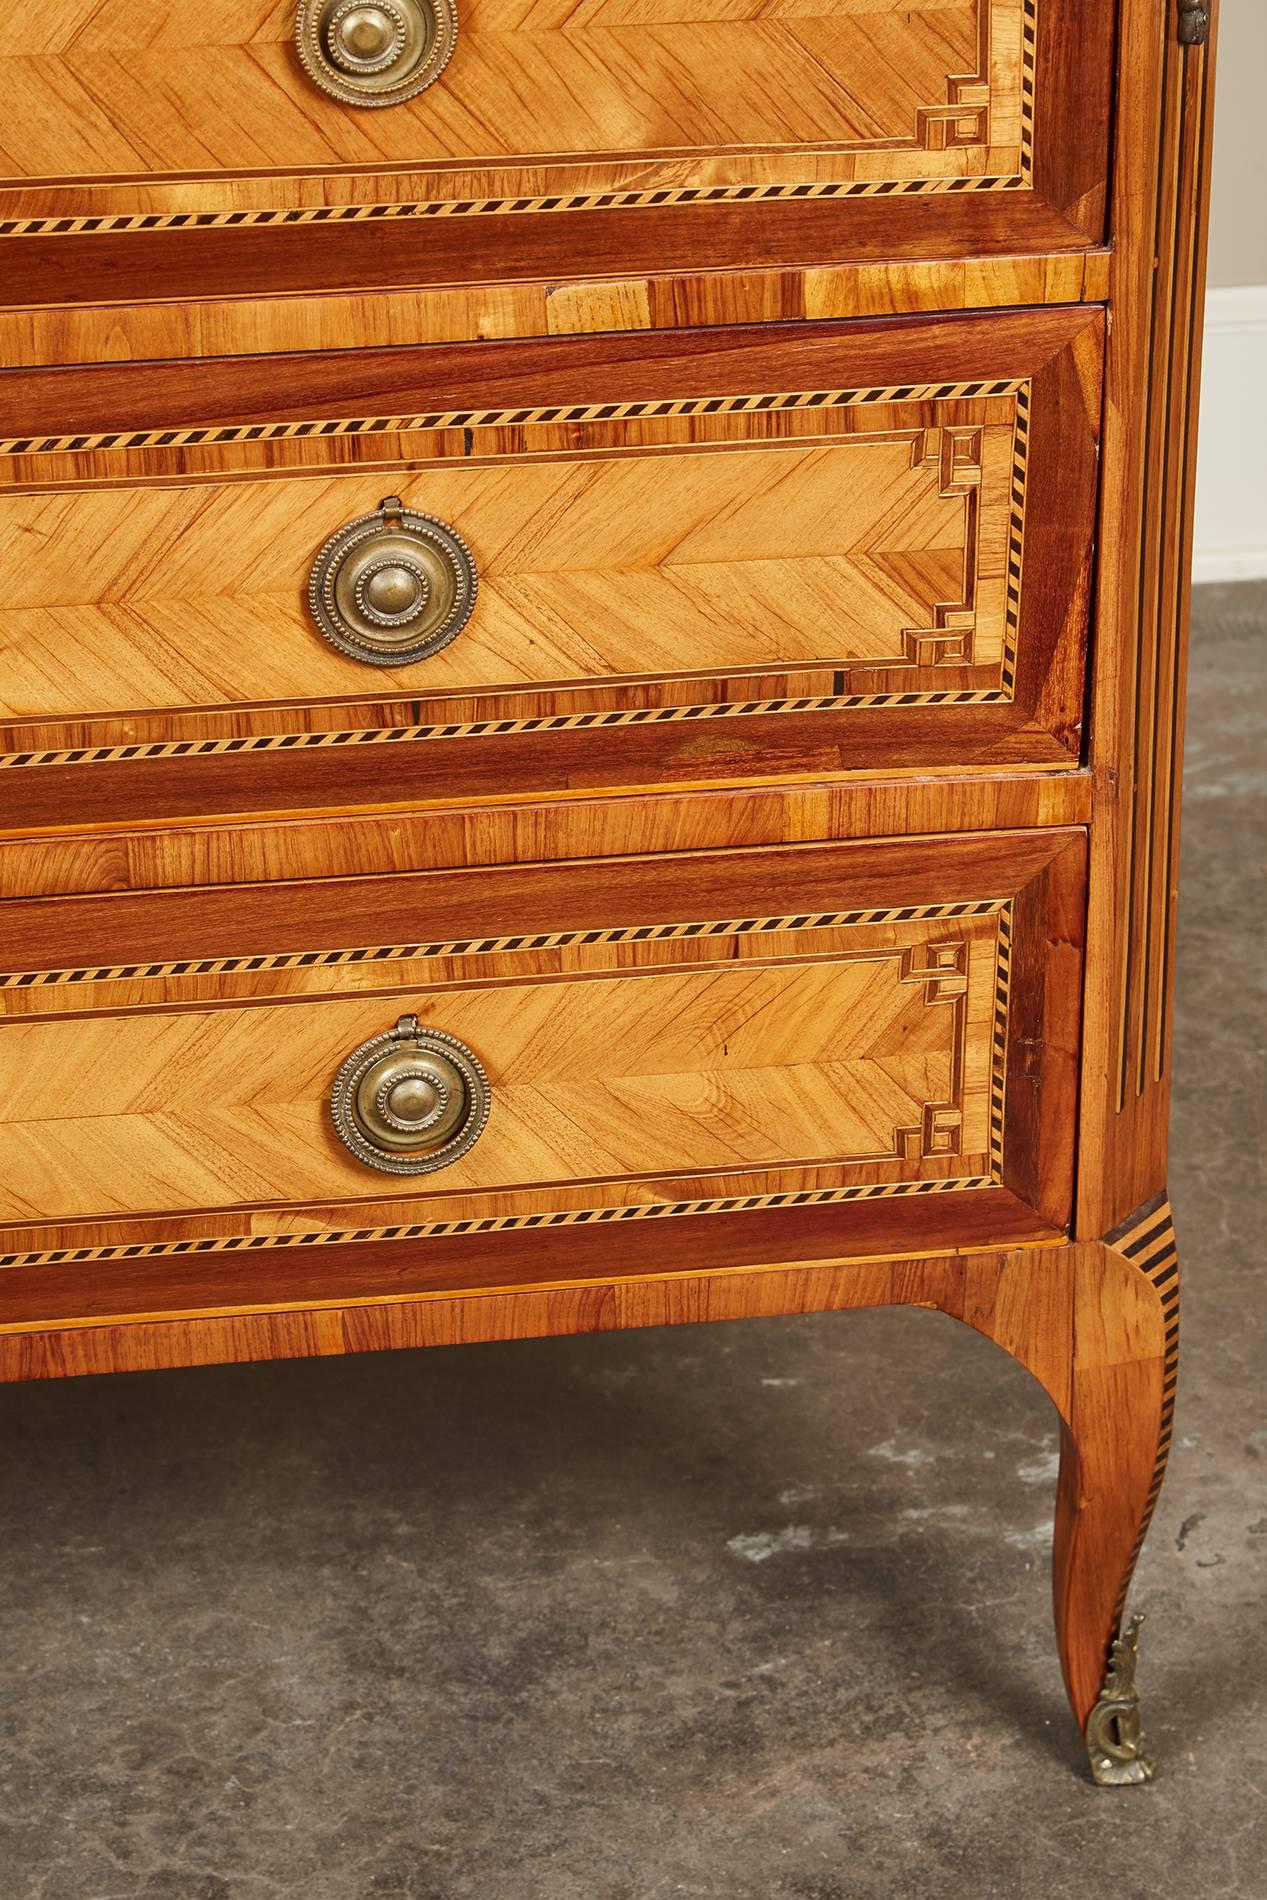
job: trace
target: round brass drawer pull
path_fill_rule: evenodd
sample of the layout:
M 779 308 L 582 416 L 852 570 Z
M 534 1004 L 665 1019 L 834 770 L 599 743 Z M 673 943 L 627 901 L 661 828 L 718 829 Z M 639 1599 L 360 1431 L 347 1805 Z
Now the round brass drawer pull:
M 476 1055 L 453 1035 L 421 1027 L 416 1016 L 401 1016 L 394 1029 L 360 1044 L 345 1060 L 335 1079 L 331 1104 L 336 1133 L 354 1155 L 371 1167 L 394 1174 L 421 1174 L 441 1169 L 469 1150 L 482 1134 L 491 1108 L 487 1074 Z
M 452 56 L 459 26 L 453 0 L 300 0 L 296 15 L 296 39 L 300 58 L 309 76 L 321 90 L 343 103 L 368 107 L 388 106 L 409 99 L 436 81 Z
M 471 615 L 479 586 L 474 556 L 458 534 L 438 518 L 405 509 L 397 496 L 381 501 L 377 512 L 349 522 L 325 543 L 312 566 L 309 585 L 309 607 L 319 631 L 344 654 L 372 665 L 403 666 L 429 656 L 454 639 Z

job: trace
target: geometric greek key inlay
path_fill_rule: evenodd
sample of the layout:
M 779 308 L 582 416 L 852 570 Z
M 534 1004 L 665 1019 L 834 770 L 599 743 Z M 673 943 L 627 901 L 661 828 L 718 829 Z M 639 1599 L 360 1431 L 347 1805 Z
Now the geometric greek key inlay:
M 605 709 L 327 730 L 282 730 L 17 750 L 0 755 L 0 770 L 110 764 L 355 746 L 480 739 L 568 731 L 595 731 L 689 721 L 824 714 L 869 709 L 997 705 L 1014 700 L 1020 619 L 1031 391 L 1026 379 L 835 390 L 441 412 L 420 415 L 242 424 L 229 426 L 17 438 L 0 443 L 0 452 L 10 457 L 187 449 L 315 437 L 372 436 L 376 441 L 412 432 L 515 428 L 525 453 L 533 452 L 533 429 L 558 425 L 723 416 L 762 416 L 783 411 L 820 413 L 866 405 L 1011 399 L 1010 493 L 1004 574 L 998 607 L 998 684 L 931 689 L 847 691 L 843 672 L 831 692 Z M 890 655 L 871 660 L 873 672 L 971 665 L 976 611 L 976 491 L 981 479 L 979 430 L 972 425 L 940 424 L 919 434 L 919 455 L 937 465 L 938 494 L 966 498 L 965 592 L 933 607 L 929 621 L 904 628 Z
M 166 1100 L 165 1064 L 190 1090 L 189 1127 L 207 1123 L 218 1150 L 243 1159 L 241 1205 L 340 1203 L 344 1182 L 319 1153 L 307 1160 L 302 1193 L 289 1148 L 263 1147 L 237 1073 L 206 1040 L 172 1025 L 204 1007 L 193 990 L 199 975 L 217 979 L 222 1003 L 226 972 L 292 971 L 281 996 L 248 994 L 239 1003 L 241 1032 L 283 1039 L 270 1089 L 306 1116 L 313 1097 L 300 1026 L 323 1049 L 342 1013 L 359 1018 L 376 983 L 351 986 L 341 969 L 396 961 L 395 983 L 441 984 L 495 1045 L 500 1024 L 527 1008 L 544 1047 L 560 1048 L 559 1087 L 606 1106 L 606 1147 L 563 1125 L 526 1155 L 514 1177 L 521 1185 L 599 1182 L 625 1174 L 646 1179 L 731 1170 L 736 1150 L 717 1133 L 728 1115 L 771 1136 L 747 1161 L 762 1168 L 892 1164 L 898 1178 L 865 1183 L 842 1198 L 864 1198 L 877 1189 L 944 1192 L 942 1175 L 984 1187 L 1002 1179 L 1002 1153 L 991 1133 L 1002 1099 L 1007 1055 L 1006 986 L 997 982 L 997 945 L 1009 919 L 1010 898 L 517 935 L 417 944 L 11 974 L 8 993 L 114 981 L 138 987 L 91 999 L 109 1013 L 73 1020 L 38 1008 L 13 1024 L 31 1043 L 4 1045 L 14 1075 L 59 1039 L 97 1035 L 117 1070 L 117 1088 L 103 1107 L 95 1142 L 99 1175 L 115 1142 L 127 1144 L 133 1113 L 151 1114 L 128 1078 L 142 1072 Z M 219 1176 L 186 1172 L 169 1204 L 163 1169 L 151 1158 L 120 1147 L 120 1166 L 131 1169 L 128 1201 L 51 1171 L 42 1189 L 10 1199 L 5 1212 L 11 1229 L 42 1219 L 104 1219 L 109 1206 L 163 1207 L 183 1220 L 219 1203 Z M 671 1149 L 624 1100 L 637 1098 L 641 1078 L 677 1074 L 666 1051 L 686 1074 L 720 1078 L 714 1114 L 682 1100 L 691 1139 Z M 610 986 L 632 978 L 652 1011 L 645 1034 L 619 1036 L 606 1068 Z M 810 1081 L 796 1084 L 778 1118 L 763 1074 L 822 1073 L 822 1103 Z M 747 1018 L 786 1008 L 791 1042 L 773 1054 Z M 783 1198 L 726 1197 L 726 1208 L 797 1204 L 793 1184 L 767 1179 L 763 1186 Z M 480 1222 L 450 1224 L 439 1207 L 412 1233 L 492 1231 Z M 57 1103 L 31 1102 L 30 1135 L 52 1122 Z M 664 1050 L 648 1041 L 657 1011 L 673 1029 Z M 140 984 L 163 975 L 173 980 L 147 1008 Z M 629 946 L 612 968 L 596 967 L 600 945 Z M 677 1102 L 673 1084 L 655 1080 L 649 1099 Z M 581 953 L 560 968 L 545 958 L 570 945 Z M 471 1183 L 472 1194 L 504 1191 L 492 1177 Z M 488 975 L 464 960 L 499 956 Z M 154 1113 L 158 1154 L 170 1133 Z M 731 1027 L 717 1040 L 718 1011 Z
M 85 158 L 74 159 L 75 179 L 126 206 L 129 183 L 146 188 L 131 208 L 3 218 L 0 236 L 74 237 L 499 216 L 514 217 L 697 205 L 1020 191 L 1033 182 L 1037 0 L 988 7 L 983 0 L 976 22 L 976 56 L 958 42 L 934 82 L 935 47 L 954 37 L 936 27 L 938 4 L 906 12 L 911 44 L 889 54 L 906 79 L 913 60 L 928 88 L 905 126 L 889 104 L 850 88 L 851 50 L 838 52 L 843 73 L 834 80 L 830 55 L 817 53 L 820 85 L 837 93 L 827 121 L 781 119 L 781 138 L 754 100 L 751 76 L 723 74 L 708 34 L 748 21 L 763 35 L 761 81 L 775 99 L 792 101 L 815 42 L 800 44 L 792 21 L 758 6 L 715 16 L 647 6 L 638 15 L 654 61 L 643 81 L 652 97 L 672 83 L 686 100 L 711 84 L 708 127 L 679 125 L 670 147 L 634 142 L 619 107 L 621 84 L 584 100 L 592 149 L 587 151 L 568 103 L 615 54 L 610 46 L 587 44 L 587 29 L 631 25 L 599 14 L 514 22 L 529 27 L 528 52 L 504 31 L 489 39 L 486 18 L 463 29 L 471 56 L 487 64 L 486 85 L 522 66 L 519 83 L 483 103 L 489 123 L 498 126 L 499 161 L 476 158 L 488 141 L 464 134 L 465 109 L 433 119 L 413 139 L 351 143 L 336 130 L 323 138 L 334 176 L 351 172 L 350 196 L 397 190 L 383 202 L 327 203 L 291 162 L 312 156 L 287 134 L 295 75 L 273 69 L 266 80 L 257 57 L 272 37 L 262 9 L 249 46 L 235 39 L 231 13 L 213 9 L 230 63 L 222 124 L 241 119 L 240 152 L 200 123 L 178 81 L 166 87 L 166 123 L 145 116 L 146 79 L 133 68 L 119 78 L 106 71 L 86 95 L 82 64 L 97 55 L 95 40 L 79 49 L 75 28 L 29 50 L 23 77 L 35 132 L 12 128 L 7 142 L 22 171 L 49 187 L 70 177 L 72 162 L 50 138 L 59 102 L 79 89 Z M 389 180 L 354 174 L 373 156 L 427 149 L 429 157 Z M 192 65 L 216 41 L 215 27 L 185 43 L 176 24 L 167 65 Z M 711 183 L 676 183 L 696 161 L 706 164 Z M 259 177 L 240 169 L 258 151 Z M 666 65 L 670 35 L 685 36 Z M 590 174 L 579 189 L 574 175 L 578 162 Z M 144 176 L 132 179 L 139 152 Z M 1007 123 L 1000 143 L 993 121 Z

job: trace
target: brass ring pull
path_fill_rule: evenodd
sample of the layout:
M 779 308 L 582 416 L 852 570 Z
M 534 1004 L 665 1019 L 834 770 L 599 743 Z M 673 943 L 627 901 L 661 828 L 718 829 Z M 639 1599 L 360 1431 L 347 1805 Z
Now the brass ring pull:
M 300 59 L 311 80 L 323 91 L 344 104 L 381 108 L 401 102 L 424 90 L 439 77 L 453 54 L 458 27 L 454 0 L 299 0 L 296 16 L 296 40 Z
M 429 656 L 453 640 L 471 616 L 478 588 L 476 564 L 470 549 L 452 527 L 434 517 L 405 509 L 397 496 L 381 501 L 378 511 L 350 522 L 324 544 L 312 567 L 309 585 L 309 607 L 320 633 L 344 654 L 372 665 L 403 666 Z
M 470 1149 L 483 1133 L 491 1107 L 488 1076 L 476 1055 L 458 1039 L 443 1032 L 421 1027 L 415 1015 L 400 1017 L 394 1029 L 360 1044 L 346 1059 L 335 1078 L 331 1106 L 336 1133 L 355 1156 L 369 1166 L 392 1174 L 423 1174 L 443 1168 Z

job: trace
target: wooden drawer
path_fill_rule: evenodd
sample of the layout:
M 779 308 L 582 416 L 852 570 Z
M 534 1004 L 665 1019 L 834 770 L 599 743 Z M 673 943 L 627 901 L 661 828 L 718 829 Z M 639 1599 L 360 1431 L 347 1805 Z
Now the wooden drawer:
M 808 772 L 1025 764 L 1069 768 L 1078 758 L 1096 471 L 1103 317 L 1097 309 L 1061 309 L 1001 316 L 880 322 L 30 374 L 0 384 L 8 492 L 0 494 L 0 733 L 11 795 L 30 822 L 88 821 L 140 800 L 150 816 L 664 783 L 754 779 Z M 359 560 L 399 540 L 371 520 L 387 494 L 455 529 L 479 572 L 469 618 L 447 645 L 407 664 L 371 664 L 322 638 L 308 597 L 315 556 L 347 522 L 369 520 Z
M 197 294 L 216 254 L 242 259 L 278 288 L 323 280 L 385 282 L 411 265 L 412 280 L 492 279 L 524 270 L 546 275 L 568 254 L 577 268 L 606 271 L 641 256 L 698 267 L 749 257 L 932 254 L 1087 244 L 1103 235 L 1114 12 L 1111 0 L 825 0 L 772 10 L 755 0 L 642 0 L 587 9 L 527 9 L 513 0 L 457 0 L 458 32 L 449 62 L 426 89 L 381 109 L 340 101 L 318 88 L 297 53 L 295 8 L 232 0 L 197 7 L 162 5 L 140 33 L 130 6 L 49 0 L 34 25 L 17 9 L 0 22 L 0 64 L 11 105 L 4 136 L 3 228 L 41 244 L 31 286 L 44 298 L 83 297 L 70 278 L 89 233 L 113 277 L 122 260 L 118 237 L 140 237 L 129 266 L 171 295 Z M 451 0 L 396 0 L 398 6 L 443 15 Z
M 1057 1235 L 1069 1219 L 1084 887 L 1084 833 L 1058 830 L 902 842 L 846 843 L 10 904 L 0 1032 L 0 1321 L 303 1297 L 566 1277 L 610 1270 L 614 1250 L 666 1269 L 714 1256 L 768 1260 L 1039 1240 Z M 486 1073 L 491 1112 L 474 1144 L 429 1173 L 385 1174 L 342 1144 L 331 1119 L 331 1090 L 348 1055 L 407 1016 L 462 1043 Z

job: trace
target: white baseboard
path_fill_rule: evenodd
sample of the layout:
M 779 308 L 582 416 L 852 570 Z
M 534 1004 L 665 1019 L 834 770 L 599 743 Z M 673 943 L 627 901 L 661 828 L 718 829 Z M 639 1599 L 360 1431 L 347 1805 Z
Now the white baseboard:
M 1260 448 L 1267 435 L 1267 287 L 1217 288 L 1208 292 L 1201 402 L 1193 575 L 1196 582 L 1267 578 L 1267 465 Z

